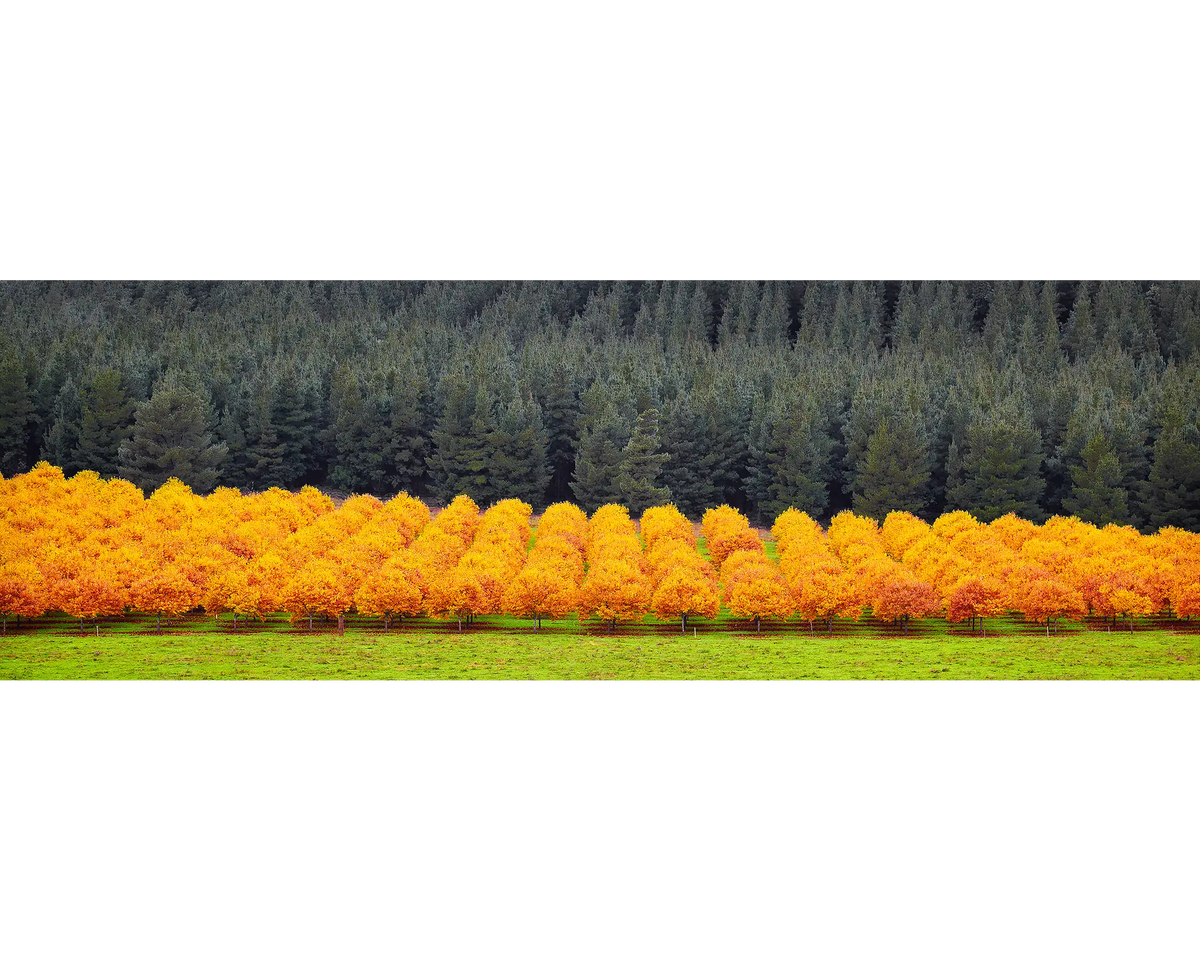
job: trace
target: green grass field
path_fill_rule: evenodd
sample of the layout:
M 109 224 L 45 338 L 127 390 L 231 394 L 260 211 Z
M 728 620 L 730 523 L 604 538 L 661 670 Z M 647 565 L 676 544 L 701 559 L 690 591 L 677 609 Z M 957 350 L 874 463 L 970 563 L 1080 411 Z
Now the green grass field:
M 624 625 L 612 636 L 600 627 L 569 621 L 547 625 L 536 635 L 527 622 L 498 617 L 481 620 L 458 633 L 455 624 L 414 621 L 384 635 L 376 622 L 350 620 L 343 636 L 327 624 L 310 633 L 282 618 L 233 632 L 227 619 L 218 624 L 199 615 L 164 625 L 163 635 L 155 635 L 153 618 L 134 618 L 92 626 L 81 636 L 78 622 L 49 616 L 0 636 L 0 679 L 924 679 L 1192 679 L 1200 677 L 1200 624 L 1147 621 L 1132 632 L 1070 625 L 1047 638 L 1043 629 L 1012 621 L 989 621 L 986 637 L 937 621 L 914 625 L 908 634 L 867 621 L 857 624 L 839 623 L 831 637 L 818 631 L 810 638 L 807 624 L 776 626 L 758 635 L 744 623 L 701 624 L 681 637 L 678 625 Z

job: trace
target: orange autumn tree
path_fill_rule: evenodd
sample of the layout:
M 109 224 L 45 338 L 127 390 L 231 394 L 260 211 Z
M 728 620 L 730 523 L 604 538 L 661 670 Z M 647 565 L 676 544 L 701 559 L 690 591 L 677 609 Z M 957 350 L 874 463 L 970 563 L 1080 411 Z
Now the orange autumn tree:
M 863 606 L 852 579 L 833 557 L 822 560 L 814 560 L 801 567 L 796 567 L 794 577 L 789 580 L 795 612 L 802 619 L 809 622 L 811 637 L 814 633 L 814 621 L 819 620 L 824 621 L 831 635 L 834 618 L 846 617 L 856 620 L 861 616 Z
M 950 592 L 946 610 L 947 621 L 954 622 L 970 621 L 970 629 L 974 631 L 977 620 L 983 632 L 983 621 L 987 618 L 1002 615 L 1006 610 L 1003 584 L 997 579 L 990 577 L 964 577 Z
M 726 505 L 722 505 L 706 511 L 702 519 L 702 531 L 711 560 L 719 567 L 730 554 L 741 550 L 761 548 L 761 539 L 756 531 L 751 528 L 746 517 L 733 507 Z
M 738 580 L 728 591 L 727 605 L 734 616 L 752 620 L 756 627 L 756 632 L 761 633 L 761 623 L 763 619 L 787 620 L 794 612 L 794 603 L 781 575 L 761 572 L 757 569 L 754 575 Z
M 143 612 L 154 612 L 156 621 L 156 633 L 161 634 L 161 619 L 164 614 L 167 618 L 178 617 L 200 604 L 200 595 L 195 586 L 178 567 L 169 566 L 152 569 L 132 584 L 129 591 L 130 605 Z
M 681 625 L 681 633 L 685 632 L 689 617 L 715 618 L 719 612 L 720 600 L 716 584 L 693 567 L 683 567 L 666 574 L 652 595 L 650 606 L 655 616 L 661 619 L 679 618 Z
M 237 630 L 237 617 L 251 618 L 261 616 L 263 600 L 261 587 L 254 582 L 249 564 L 241 557 L 230 556 L 210 573 L 200 598 L 200 605 L 215 618 L 225 611 L 232 614 L 233 630 Z
M 760 541 L 758 549 L 740 550 L 727 556 L 721 567 L 721 580 L 727 604 L 733 616 L 754 621 L 756 632 L 761 633 L 762 619 L 786 620 L 794 614 L 794 602 L 786 583 L 776 564 L 763 553 Z
M 85 619 L 97 620 L 102 617 L 115 616 L 123 613 L 128 605 L 128 599 L 124 590 L 109 578 L 89 572 L 69 580 L 59 581 L 52 606 L 80 621 L 81 634 Z
M 579 604 L 578 587 L 565 564 L 559 564 L 549 561 L 532 561 L 521 570 L 505 590 L 501 608 L 510 615 L 534 620 L 534 632 L 540 630 L 542 617 L 561 618 L 574 611 Z
M 942 610 L 942 603 L 933 587 L 904 572 L 900 572 L 883 578 L 875 584 L 870 597 L 873 616 L 879 620 L 900 623 L 907 634 L 910 619 L 923 619 L 937 616 Z
M 474 575 L 457 568 L 440 572 L 431 578 L 425 598 L 425 611 L 435 619 L 457 618 L 460 634 L 464 618 L 469 618 L 483 611 L 489 602 L 487 594 Z
M 309 632 L 313 630 L 313 619 L 315 615 L 335 618 L 345 613 L 351 606 L 353 599 L 338 565 L 327 559 L 317 558 L 310 561 L 286 582 L 280 597 L 283 609 L 295 617 L 307 617 Z
M 1016 608 L 1028 622 L 1044 622 L 1046 626 L 1046 636 L 1050 637 L 1050 625 L 1054 622 L 1057 633 L 1057 619 L 1081 620 L 1086 612 L 1086 604 L 1080 594 L 1058 580 L 1048 576 L 1030 581 L 1016 602 Z
M 41 588 L 42 577 L 36 566 L 28 561 L 10 561 L 0 571 L 0 612 L 3 616 L 3 632 L 7 633 L 7 620 L 9 616 L 32 618 L 40 616 L 46 609 L 45 593 Z
M 398 616 L 418 616 L 423 608 L 423 598 L 420 590 L 406 572 L 402 563 L 392 560 L 384 564 L 365 578 L 354 596 L 354 607 L 363 615 L 383 617 L 383 632 L 387 632 L 392 618 Z
M 628 560 L 627 559 L 600 560 L 590 568 L 578 595 L 578 611 L 581 618 L 595 617 L 610 624 L 610 632 L 615 631 L 618 621 L 643 619 L 650 605 L 651 599 L 650 581 L 646 574 Z

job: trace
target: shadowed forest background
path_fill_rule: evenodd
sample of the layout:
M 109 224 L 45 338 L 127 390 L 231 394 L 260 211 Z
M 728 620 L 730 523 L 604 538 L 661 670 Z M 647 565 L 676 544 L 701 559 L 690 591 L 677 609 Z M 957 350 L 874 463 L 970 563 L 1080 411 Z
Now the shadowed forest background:
M 987 521 L 1011 511 L 1037 522 L 1059 512 L 1151 531 L 1167 524 L 1200 531 L 1200 284 L 1124 282 L 701 282 L 185 282 L 0 283 L 0 468 L 7 477 L 45 459 L 65 469 L 126 477 L 149 491 L 174 474 L 202 494 L 221 484 L 248 491 L 310 484 L 381 495 L 404 490 L 445 502 L 464 491 L 482 505 L 516 496 L 536 506 L 569 499 L 590 511 L 610 500 L 635 511 L 671 500 L 694 519 L 707 507 L 729 502 L 764 524 L 792 505 L 823 521 L 845 506 L 881 520 L 892 509 L 929 517 L 962 508 Z

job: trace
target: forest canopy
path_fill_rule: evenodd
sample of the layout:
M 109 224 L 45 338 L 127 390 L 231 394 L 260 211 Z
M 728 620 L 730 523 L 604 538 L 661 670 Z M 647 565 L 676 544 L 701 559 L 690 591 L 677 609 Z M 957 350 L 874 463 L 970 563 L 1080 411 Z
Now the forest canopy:
M 515 497 L 535 506 L 570 499 L 590 512 L 606 502 L 634 503 L 639 511 L 670 500 L 691 518 L 725 502 L 766 524 L 792 506 L 824 521 L 846 507 L 879 520 L 899 509 L 931 520 L 947 510 L 966 510 L 985 522 L 1011 512 L 1035 522 L 1066 512 L 1090 522 L 1200 530 L 1200 284 L 1192 282 L 757 282 L 15 282 L 0 284 L 0 467 L 7 477 L 45 459 L 65 469 L 127 478 L 149 492 L 173 475 L 202 493 L 223 484 L 249 491 L 317 484 L 351 493 L 389 494 L 402 490 L 446 503 L 462 492 L 484 505 Z

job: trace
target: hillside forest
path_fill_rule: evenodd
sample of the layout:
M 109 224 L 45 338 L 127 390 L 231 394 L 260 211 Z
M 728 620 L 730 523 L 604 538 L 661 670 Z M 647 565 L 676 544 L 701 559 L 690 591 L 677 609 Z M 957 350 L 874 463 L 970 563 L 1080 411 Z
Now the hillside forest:
M 45 459 L 69 476 L 84 470 L 129 480 L 148 494 L 174 476 L 200 495 L 223 486 L 249 492 L 317 485 L 333 491 L 389 496 L 401 490 L 446 505 L 462 493 L 483 507 L 513 498 L 533 506 L 572 501 L 591 514 L 604 503 L 623 503 L 633 515 L 670 502 L 692 519 L 723 503 L 766 526 L 792 506 L 823 524 L 844 509 L 881 521 L 894 510 L 928 520 L 961 510 L 986 523 L 1011 513 L 1037 524 L 1066 513 L 1099 527 L 1115 522 L 1149 533 L 1167 526 L 1200 531 L 1200 282 L 752 282 L 661 282 L 15 282 L 0 284 L 0 471 L 9 478 Z

